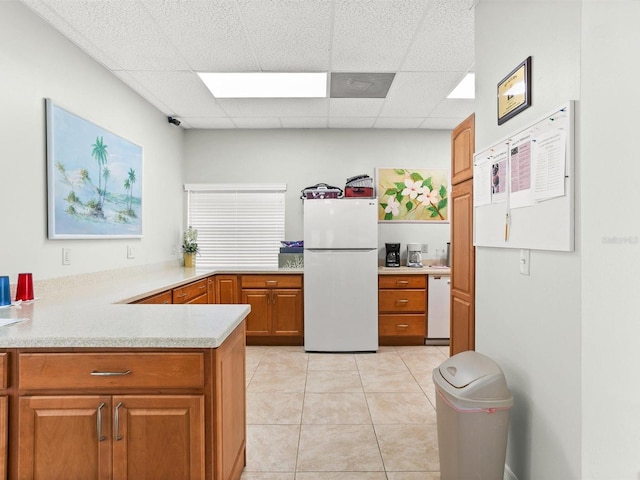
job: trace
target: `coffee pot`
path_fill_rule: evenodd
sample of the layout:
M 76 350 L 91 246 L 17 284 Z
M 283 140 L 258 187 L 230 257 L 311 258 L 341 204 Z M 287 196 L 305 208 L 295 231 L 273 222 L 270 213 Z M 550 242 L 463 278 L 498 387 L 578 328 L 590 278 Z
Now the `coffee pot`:
M 422 245 L 418 243 L 408 243 L 407 246 L 407 267 L 416 267 L 420 268 L 423 267 L 422 260 L 422 255 L 421 248 L 422 250 Z
M 386 267 L 400 267 L 400 243 L 385 243 L 386 250 L 385 263 Z

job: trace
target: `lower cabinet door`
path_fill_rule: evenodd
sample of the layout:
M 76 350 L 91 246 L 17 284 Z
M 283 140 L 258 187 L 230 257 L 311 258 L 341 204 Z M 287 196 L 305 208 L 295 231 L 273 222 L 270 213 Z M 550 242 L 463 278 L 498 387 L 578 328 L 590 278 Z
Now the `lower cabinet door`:
M 7 463 L 8 447 L 8 400 L 6 396 L 0 396 L 0 479 L 6 479 L 7 475 L 8 461 Z
M 35 396 L 19 398 L 19 424 L 20 422 L 18 473 L 19 479 L 88 479 L 107 480 L 111 478 L 111 398 L 107 396 Z
M 270 290 L 264 289 L 242 289 L 242 303 L 251 305 L 251 310 L 246 319 L 247 329 L 247 335 L 268 335 L 271 333 L 270 320 L 270 309 L 271 295 Z
M 302 319 L 303 313 L 302 289 L 275 289 L 273 292 L 272 326 L 273 334 L 278 335 L 303 335 L 303 323 Z
M 200 395 L 143 395 L 141 396 L 114 396 L 112 400 L 114 429 L 113 442 L 113 480 L 190 480 L 203 479 L 205 475 L 205 466 L 204 397 Z

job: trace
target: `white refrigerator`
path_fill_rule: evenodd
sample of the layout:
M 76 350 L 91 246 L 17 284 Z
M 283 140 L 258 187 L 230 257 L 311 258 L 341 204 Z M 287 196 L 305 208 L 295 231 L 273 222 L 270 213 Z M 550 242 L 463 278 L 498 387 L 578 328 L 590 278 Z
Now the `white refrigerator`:
M 368 198 L 346 198 L 342 199 L 316 199 L 304 201 L 304 349 L 310 352 L 373 352 L 378 350 L 378 245 L 377 200 Z

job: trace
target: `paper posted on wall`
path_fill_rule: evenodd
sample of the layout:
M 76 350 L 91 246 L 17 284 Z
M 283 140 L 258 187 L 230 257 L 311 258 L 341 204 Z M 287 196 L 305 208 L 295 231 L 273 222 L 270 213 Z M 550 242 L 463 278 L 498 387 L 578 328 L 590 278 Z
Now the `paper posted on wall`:
M 534 190 L 534 198 L 538 201 L 540 201 L 565 195 L 566 142 L 566 132 L 563 130 L 553 130 L 537 136 L 533 141 L 532 150 L 535 183 Z

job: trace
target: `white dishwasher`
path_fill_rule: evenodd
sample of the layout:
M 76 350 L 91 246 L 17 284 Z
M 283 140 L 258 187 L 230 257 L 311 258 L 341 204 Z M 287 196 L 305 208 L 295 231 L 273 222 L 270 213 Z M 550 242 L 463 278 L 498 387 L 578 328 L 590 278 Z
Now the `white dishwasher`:
M 434 340 L 448 340 L 450 337 L 450 275 L 437 275 L 429 275 L 428 282 L 427 341 Z

